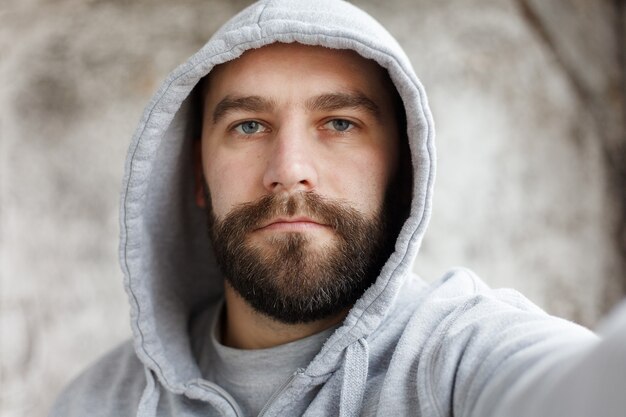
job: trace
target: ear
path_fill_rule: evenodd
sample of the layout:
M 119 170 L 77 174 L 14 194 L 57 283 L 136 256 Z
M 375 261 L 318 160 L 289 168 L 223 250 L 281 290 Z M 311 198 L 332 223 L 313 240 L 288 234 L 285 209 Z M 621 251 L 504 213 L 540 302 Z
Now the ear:
M 205 182 L 203 169 L 202 158 L 202 139 L 195 139 L 193 145 L 193 161 L 194 183 L 194 193 L 196 205 L 201 208 L 205 208 L 207 203 L 204 192 L 204 186 Z

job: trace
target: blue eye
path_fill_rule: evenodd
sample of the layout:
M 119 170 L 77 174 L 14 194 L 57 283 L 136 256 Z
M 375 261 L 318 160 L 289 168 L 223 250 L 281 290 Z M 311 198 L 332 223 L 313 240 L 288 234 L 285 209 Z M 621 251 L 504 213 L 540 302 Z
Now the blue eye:
M 264 126 L 260 123 L 256 121 L 246 121 L 239 124 L 235 126 L 235 130 L 239 133 L 246 135 L 249 135 L 262 132 L 265 130 Z
M 330 125 L 331 128 L 339 132 L 345 132 L 349 130 L 354 126 L 352 122 L 349 121 L 344 119 L 334 119 L 329 122 L 325 125 Z

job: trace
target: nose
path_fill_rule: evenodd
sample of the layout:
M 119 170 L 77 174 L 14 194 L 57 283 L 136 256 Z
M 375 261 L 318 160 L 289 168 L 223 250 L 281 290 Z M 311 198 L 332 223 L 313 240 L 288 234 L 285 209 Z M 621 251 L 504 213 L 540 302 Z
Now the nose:
M 290 193 L 302 191 L 311 191 L 317 186 L 318 176 L 314 161 L 314 151 L 306 127 L 292 126 L 285 126 L 276 133 L 274 138 L 263 179 L 263 184 L 266 189 L 273 193 L 285 192 Z

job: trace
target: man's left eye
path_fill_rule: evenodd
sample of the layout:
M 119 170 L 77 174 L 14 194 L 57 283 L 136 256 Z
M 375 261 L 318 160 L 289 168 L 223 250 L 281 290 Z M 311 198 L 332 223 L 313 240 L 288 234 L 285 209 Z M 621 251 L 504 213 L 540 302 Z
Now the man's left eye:
M 345 132 L 350 130 L 354 127 L 353 123 L 347 120 L 343 119 L 333 119 L 324 125 L 326 128 L 340 132 Z

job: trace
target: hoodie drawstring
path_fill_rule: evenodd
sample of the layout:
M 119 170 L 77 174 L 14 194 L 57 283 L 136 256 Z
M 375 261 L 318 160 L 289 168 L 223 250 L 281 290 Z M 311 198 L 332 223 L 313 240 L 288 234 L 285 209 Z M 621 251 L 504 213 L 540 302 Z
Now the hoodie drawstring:
M 159 384 L 156 383 L 156 379 L 153 373 L 147 368 L 145 368 L 146 382 L 146 387 L 143 392 L 138 406 L 137 417 L 155 417 L 157 412 L 157 408 L 160 397 L 160 393 Z
M 361 409 L 368 374 L 369 356 L 368 343 L 362 338 L 356 342 L 347 347 L 340 403 L 340 417 L 355 417 L 359 415 Z

